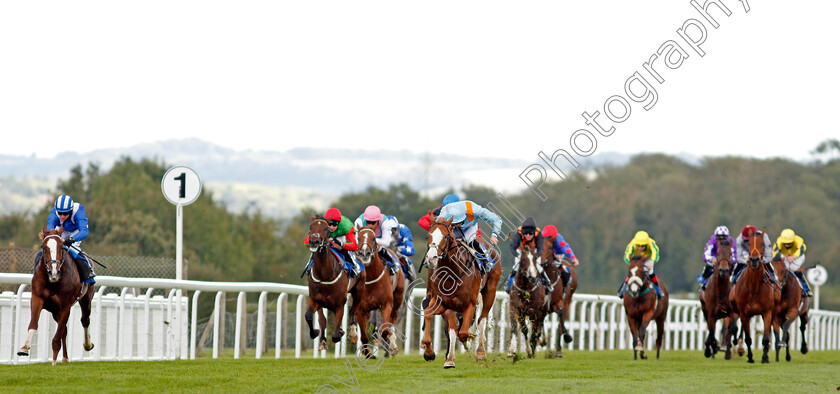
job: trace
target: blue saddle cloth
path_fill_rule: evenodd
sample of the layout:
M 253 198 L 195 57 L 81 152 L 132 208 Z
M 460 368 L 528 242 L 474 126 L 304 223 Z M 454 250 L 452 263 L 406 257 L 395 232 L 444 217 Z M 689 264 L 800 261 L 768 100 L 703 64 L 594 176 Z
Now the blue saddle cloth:
M 333 254 L 339 261 L 344 269 L 347 271 L 348 275 L 352 277 L 353 269 L 353 263 L 345 258 L 343 254 L 338 249 L 334 248 L 330 248 L 330 250 Z M 314 260 L 311 258 L 308 264 L 308 268 L 312 266 Z M 360 272 L 364 270 L 364 266 L 359 263 Z

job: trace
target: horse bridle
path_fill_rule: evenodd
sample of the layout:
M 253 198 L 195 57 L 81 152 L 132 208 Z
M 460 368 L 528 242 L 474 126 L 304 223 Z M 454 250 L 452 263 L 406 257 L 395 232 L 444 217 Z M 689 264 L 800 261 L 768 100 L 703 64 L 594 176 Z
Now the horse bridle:
M 528 277 L 529 280 L 534 280 L 534 284 L 530 290 L 522 289 L 516 283 L 516 279 L 512 283 L 513 287 L 521 291 L 526 292 L 533 292 L 540 286 L 541 282 L 535 279 L 539 279 L 535 277 Z M 518 277 L 522 270 L 523 266 L 521 258 L 520 257 L 520 262 L 519 267 L 516 274 Z M 537 264 L 536 261 L 529 261 L 529 265 L 533 263 L 533 264 Z M 531 251 L 527 252 L 533 256 L 536 254 Z M 558 280 L 560 277 L 558 274 Z
M 430 250 L 433 246 L 438 252 L 437 257 L 448 255 L 453 249 L 457 248 L 457 246 L 451 231 L 445 223 L 439 223 L 437 222 L 432 224 L 429 230 L 429 234 L 435 226 L 443 227 L 447 228 L 448 232 L 443 238 L 440 242 L 448 241 L 446 250 L 442 254 L 439 245 L 432 242 L 428 245 Z
M 58 263 L 58 271 L 60 272 L 63 265 L 63 258 L 59 260 L 60 259 L 54 259 L 46 260 L 46 246 L 42 243 L 42 255 L 41 259 L 45 262 L 45 267 L 52 263 Z M 61 236 L 54 234 L 50 235 L 44 237 L 44 241 L 50 238 L 57 238 L 61 241 Z M 57 255 L 62 252 L 58 250 L 56 252 L 56 256 L 52 256 L 57 258 Z
M 338 281 L 341 276 L 343 271 L 343 267 L 338 264 L 333 263 L 333 274 L 335 274 L 335 268 L 337 264 L 339 266 L 339 270 L 338 274 L 334 279 L 330 281 L 326 281 L 322 280 L 316 278 L 314 272 L 314 267 L 310 271 L 309 275 L 310 279 L 315 283 L 327 285 L 331 285 Z M 325 234 L 322 239 L 315 251 L 319 252 L 325 248 L 326 248 L 329 243 L 329 233 L 328 226 L 325 230 Z M 322 219 L 316 219 L 311 223 L 322 222 L 329 226 L 329 224 L 326 220 Z M 321 235 L 320 232 L 316 234 Z

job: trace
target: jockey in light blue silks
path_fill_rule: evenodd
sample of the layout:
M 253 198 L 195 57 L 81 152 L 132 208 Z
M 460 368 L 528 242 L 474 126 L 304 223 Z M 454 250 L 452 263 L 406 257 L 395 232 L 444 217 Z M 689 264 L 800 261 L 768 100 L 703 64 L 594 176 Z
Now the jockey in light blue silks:
M 61 236 L 64 245 L 68 250 L 73 258 L 77 267 L 81 282 L 89 284 L 95 284 L 95 274 L 90 263 L 84 256 L 80 246 L 82 241 L 89 235 L 88 219 L 87 219 L 84 206 L 78 202 L 74 202 L 69 195 L 61 195 L 56 200 L 54 206 L 49 215 L 47 221 L 47 229 L 64 228 Z M 35 265 L 36 267 L 42 255 L 39 251 L 35 258 Z
M 482 238 L 477 236 L 479 228 L 478 223 L 479 219 L 493 226 L 493 228 L 489 242 L 494 246 L 498 244 L 498 236 L 501 232 L 502 221 L 498 215 L 491 211 L 471 201 L 464 200 L 452 202 L 442 207 L 440 213 L 439 218 L 446 220 L 451 219 L 454 226 L 453 231 L 453 236 L 457 239 L 462 239 L 474 249 L 477 253 L 475 257 L 479 260 L 483 262 L 481 269 L 483 273 L 489 272 L 496 262 L 491 260 L 487 249 Z

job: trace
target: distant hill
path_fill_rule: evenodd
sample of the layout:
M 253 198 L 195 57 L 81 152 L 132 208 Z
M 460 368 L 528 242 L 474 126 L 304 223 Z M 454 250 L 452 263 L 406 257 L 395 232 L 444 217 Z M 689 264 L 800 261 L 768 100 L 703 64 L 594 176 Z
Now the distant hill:
M 474 158 L 445 154 L 425 154 L 406 151 L 298 148 L 285 151 L 237 151 L 194 138 L 168 140 L 122 148 L 97 150 L 87 153 L 63 152 L 52 158 L 0 155 L 0 213 L 33 211 L 52 198 L 56 179 L 69 178 L 69 169 L 78 164 L 96 163 L 105 172 L 122 156 L 137 160 L 145 158 L 171 165 L 185 165 L 194 169 L 202 179 L 207 190 L 234 212 L 258 208 L 266 215 L 274 217 L 289 217 L 305 206 L 321 209 L 342 193 L 364 190 L 367 186 L 406 183 L 413 189 L 431 195 L 451 188 L 456 190 L 472 184 L 489 186 L 498 191 L 513 193 L 525 187 L 518 175 L 531 163 L 521 160 L 490 158 Z M 607 152 L 592 157 L 581 163 L 584 171 L 606 165 L 621 166 L 631 160 L 629 155 Z M 700 160 L 685 155 L 687 164 L 696 164 Z

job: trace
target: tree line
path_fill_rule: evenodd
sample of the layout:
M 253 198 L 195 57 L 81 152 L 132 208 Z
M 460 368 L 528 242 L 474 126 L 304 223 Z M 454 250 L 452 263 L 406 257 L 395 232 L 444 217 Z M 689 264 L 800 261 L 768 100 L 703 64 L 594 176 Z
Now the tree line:
M 821 289 L 823 308 L 840 309 L 840 162 L 837 158 L 803 163 L 780 159 L 755 159 L 736 157 L 707 158 L 695 167 L 669 155 L 648 154 L 635 156 L 628 164 L 574 173 L 565 180 L 544 185 L 541 190 L 549 197 L 544 202 L 529 190 L 505 197 L 522 217 L 534 217 L 539 227 L 553 223 L 570 244 L 582 264 L 577 268 L 580 292 L 610 294 L 616 291 L 627 270 L 621 254 L 637 230 L 646 230 L 659 244 L 662 258 L 654 270 L 673 292 L 693 292 L 697 289 L 696 276 L 703 270 L 702 249 L 716 226 L 727 225 L 735 236 L 747 223 L 766 229 L 774 242 L 783 228 L 792 228 L 808 245 L 807 267 L 819 262 L 829 271 L 829 283 Z M 190 280 L 260 281 L 305 284 L 299 275 L 310 253 L 302 243 L 308 233 L 309 217 L 315 210 L 307 207 L 290 220 L 274 219 L 258 211 L 232 213 L 206 189 L 195 203 L 191 204 L 184 215 L 184 256 L 189 262 Z M 175 219 L 173 206 L 161 196 L 159 185 L 167 166 L 159 161 L 122 158 L 106 173 L 94 164 L 74 167 L 56 186 L 56 194 L 66 193 L 86 206 L 92 234 L 85 240 L 85 249 L 93 255 L 174 257 Z M 385 214 L 394 215 L 411 229 L 418 252 L 412 260 L 418 266 L 425 251 L 426 236 L 416 220 L 439 205 L 445 193 L 427 197 L 405 185 L 383 185 L 337 196 L 332 205 L 353 221 L 369 205 L 378 205 Z M 51 200 L 37 212 L 0 215 L 0 243 L 35 248 L 38 234 L 52 206 Z M 471 186 L 459 191 L 459 195 L 482 205 L 498 200 L 496 192 L 489 187 Z M 500 242 L 505 276 L 511 267 L 511 258 L 506 242 Z M 840 146 L 828 145 L 820 153 L 840 150 Z M 507 223 L 506 229 L 514 228 L 521 223 Z M 504 212 L 511 222 L 516 215 Z

